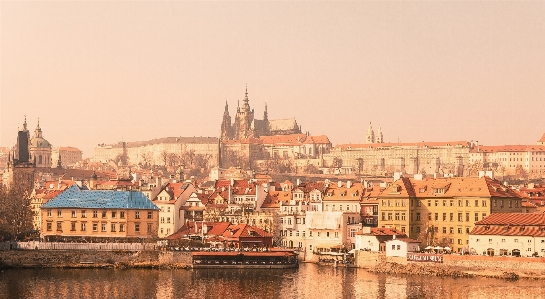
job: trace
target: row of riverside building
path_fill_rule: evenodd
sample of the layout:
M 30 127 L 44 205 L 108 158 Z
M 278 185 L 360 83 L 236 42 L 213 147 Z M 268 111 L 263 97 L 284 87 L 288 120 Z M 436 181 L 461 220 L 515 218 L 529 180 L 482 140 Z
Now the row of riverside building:
M 50 241 L 107 240 L 119 241 L 141 239 L 149 240 L 187 238 L 191 235 L 203 236 L 218 223 L 228 223 L 234 226 L 246 225 L 271 237 L 275 245 L 300 251 L 304 258 L 310 259 L 315 255 L 334 251 L 365 250 L 384 250 L 385 242 L 393 238 L 419 244 L 419 248 L 430 246 L 448 247 L 456 252 L 469 252 L 481 254 L 543 255 L 545 249 L 545 223 L 543 212 L 544 189 L 538 186 L 529 186 L 518 190 L 503 184 L 489 176 L 480 177 L 458 178 L 397 177 L 393 180 L 328 181 L 312 182 L 291 181 L 275 182 L 269 177 L 258 176 L 252 179 L 236 180 L 220 180 L 199 184 L 193 181 L 173 180 L 155 185 L 141 185 L 130 180 L 120 181 L 109 190 L 91 189 L 113 181 L 99 182 L 93 177 L 89 182 L 59 181 L 46 183 L 42 189 L 34 189 L 33 196 L 42 200 L 33 207 L 36 214 L 35 225 L 43 239 Z

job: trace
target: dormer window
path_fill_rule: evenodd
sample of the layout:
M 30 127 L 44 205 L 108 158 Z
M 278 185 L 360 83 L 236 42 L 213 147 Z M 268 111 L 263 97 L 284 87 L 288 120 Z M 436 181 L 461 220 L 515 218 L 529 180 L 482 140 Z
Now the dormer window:
M 443 194 L 445 193 L 445 189 L 443 188 L 434 188 L 434 194 Z

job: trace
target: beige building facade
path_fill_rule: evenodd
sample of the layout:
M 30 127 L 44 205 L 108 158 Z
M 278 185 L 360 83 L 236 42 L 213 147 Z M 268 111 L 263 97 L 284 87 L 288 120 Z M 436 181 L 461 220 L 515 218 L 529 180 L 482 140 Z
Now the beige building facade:
M 411 238 L 421 241 L 423 246 L 434 245 L 448 246 L 455 251 L 467 251 L 469 247 L 469 234 L 476 222 L 480 221 L 492 213 L 514 213 L 522 211 L 522 198 L 510 189 L 499 182 L 488 177 L 484 176 L 479 178 L 460 178 L 418 179 L 401 178 L 388 187 L 378 196 L 379 204 L 379 227 L 394 228 L 406 234 Z

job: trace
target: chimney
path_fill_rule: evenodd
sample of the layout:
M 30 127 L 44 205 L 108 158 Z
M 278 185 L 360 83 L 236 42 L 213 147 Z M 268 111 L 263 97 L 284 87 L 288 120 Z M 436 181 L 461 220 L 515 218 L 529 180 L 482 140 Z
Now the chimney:
M 234 186 L 234 178 L 231 178 L 230 183 L 231 186 Z
M 492 179 L 494 179 L 494 176 L 493 171 L 486 171 L 486 174 L 485 175 Z
M 394 233 L 393 238 L 394 241 L 396 239 L 396 235 Z
M 423 175 L 421 174 L 414 174 L 414 180 L 421 180 L 423 179 Z
M 342 181 L 339 180 L 338 183 L 338 188 L 341 188 L 342 186 Z
M 365 234 L 370 234 L 371 232 L 371 227 L 367 226 L 363 226 L 362 229 L 362 233 Z
M 399 172 L 394 172 L 394 181 L 396 181 L 400 179 L 401 178 L 401 174 L 403 173 Z
M 296 182 L 296 186 L 299 186 L 301 184 L 301 180 L 299 179 L 297 179 Z
M 483 171 L 479 171 L 478 173 L 478 177 L 481 178 L 484 176 L 485 176 L 485 172 Z
M 351 181 L 347 181 L 347 187 L 348 189 L 351 188 Z

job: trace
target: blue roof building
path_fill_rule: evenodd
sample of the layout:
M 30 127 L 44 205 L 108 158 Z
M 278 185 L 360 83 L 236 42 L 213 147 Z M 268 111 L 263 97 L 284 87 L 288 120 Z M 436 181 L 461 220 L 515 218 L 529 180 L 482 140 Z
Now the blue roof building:
M 141 192 L 137 191 L 96 190 L 82 190 L 76 185 L 74 185 L 67 189 L 56 197 L 42 205 L 42 209 L 53 208 L 71 208 L 102 209 L 132 209 L 155 210 L 160 210 L 157 206 Z
M 114 239 L 120 242 L 124 239 L 147 238 L 157 238 L 159 208 L 145 195 L 139 191 L 95 190 L 83 190 L 75 184 L 57 196 L 41 206 L 42 219 L 41 228 L 42 237 L 49 241 L 57 241 L 61 240 L 68 241 L 84 239 L 94 241 L 99 241 L 105 239 Z

